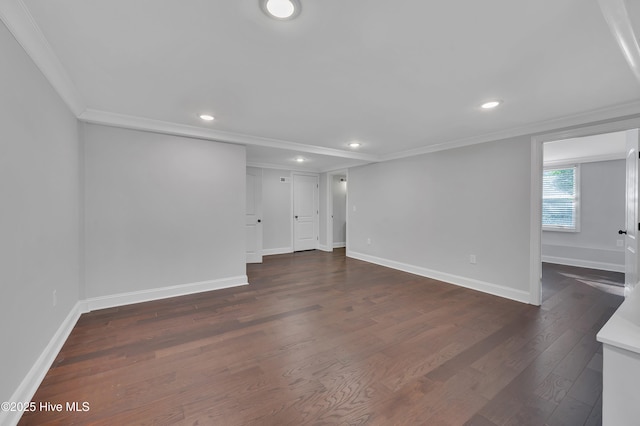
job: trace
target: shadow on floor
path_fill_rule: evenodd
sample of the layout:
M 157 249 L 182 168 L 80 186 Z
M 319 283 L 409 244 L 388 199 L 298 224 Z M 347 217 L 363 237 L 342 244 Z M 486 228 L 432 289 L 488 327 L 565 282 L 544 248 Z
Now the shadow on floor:
M 562 265 L 547 263 L 542 263 L 542 300 L 544 301 L 550 296 L 561 290 L 572 283 L 578 282 L 593 287 L 606 293 L 622 296 L 624 293 L 624 273 L 607 271 L 585 268 Z

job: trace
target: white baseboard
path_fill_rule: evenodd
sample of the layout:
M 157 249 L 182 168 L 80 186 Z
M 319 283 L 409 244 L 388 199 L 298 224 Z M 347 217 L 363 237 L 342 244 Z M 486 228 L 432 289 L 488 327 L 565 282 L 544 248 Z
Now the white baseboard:
M 564 265 L 570 266 L 581 267 L 599 270 L 602 270 L 625 273 L 625 265 L 616 264 L 603 262 L 598 262 L 579 259 L 566 258 L 562 257 L 548 256 L 542 255 L 542 262 Z
M 72 331 L 81 314 L 95 310 L 114 307 L 184 295 L 239 286 L 248 285 L 247 275 L 227 278 L 159 288 L 86 299 L 76 303 L 41 354 L 14 393 L 9 401 L 14 402 L 27 402 L 31 400 L 58 354 Z M 22 412 L 6 412 L 0 410 L 0 425 L 16 425 L 22 416 Z
M 510 288 L 495 284 L 469 278 L 433 270 L 418 266 L 403 263 L 347 250 L 347 257 L 351 257 L 360 260 L 399 270 L 421 276 L 434 279 L 505 298 L 528 304 L 531 300 L 529 292 Z
M 266 256 L 269 255 L 276 255 L 281 254 L 292 253 L 293 251 L 292 247 L 282 247 L 284 248 L 264 249 L 262 250 L 262 254 Z
M 248 285 L 248 279 L 246 275 L 235 277 L 199 282 L 181 285 L 177 285 L 133 292 L 90 298 L 84 301 L 85 305 L 85 312 L 96 310 L 156 300 L 185 295 L 239 286 Z
M 83 311 L 83 306 L 82 302 L 77 302 L 67 316 L 16 390 L 8 401 L 13 402 L 29 402 L 33 397 L 64 344 L 69 336 Z M 0 425 L 16 425 L 22 416 L 22 412 L 12 412 L 0 410 Z M 10 368 L 8 365 L 4 368 Z
M 341 242 L 339 243 L 333 243 L 332 247 L 331 247 L 328 245 L 319 244 L 318 249 L 326 252 L 331 252 L 336 248 L 342 248 L 346 247 L 346 242 Z

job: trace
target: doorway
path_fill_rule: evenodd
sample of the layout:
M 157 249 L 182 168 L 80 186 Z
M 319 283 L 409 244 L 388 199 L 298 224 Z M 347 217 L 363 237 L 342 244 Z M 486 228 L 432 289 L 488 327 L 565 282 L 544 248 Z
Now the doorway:
M 332 191 L 333 203 L 332 207 L 333 229 L 333 248 L 342 248 L 346 247 L 346 206 L 347 184 L 346 175 L 335 175 L 332 179 Z
M 322 249 L 331 252 L 335 248 L 346 248 L 348 243 L 347 203 L 348 197 L 348 170 L 337 170 L 326 174 L 326 180 L 324 184 L 326 188 L 326 198 L 325 202 L 326 208 L 326 223 L 323 235 L 324 235 Z
M 262 219 L 262 169 L 251 167 L 247 167 L 246 172 L 246 211 L 245 215 L 246 255 L 246 263 L 262 263 L 263 236 Z
M 543 214 L 549 216 L 548 205 L 543 209 L 543 172 L 545 165 L 544 151 L 552 151 L 553 144 L 559 141 L 582 138 L 582 142 L 605 137 L 602 135 L 618 133 L 624 140 L 624 149 L 610 155 L 609 160 L 621 160 L 617 168 L 625 167 L 623 178 L 616 189 L 620 195 L 621 203 L 625 203 L 623 210 L 614 220 L 605 219 L 606 225 L 601 225 L 597 232 L 606 233 L 606 238 L 609 243 L 615 244 L 615 249 L 609 251 L 617 260 L 612 262 L 610 258 L 599 263 L 587 260 L 586 264 L 572 264 L 579 267 L 587 266 L 595 269 L 624 270 L 628 289 L 637 283 L 638 252 L 632 244 L 636 241 L 638 221 L 637 216 L 637 172 L 632 177 L 626 164 L 632 163 L 637 170 L 638 156 L 637 152 L 638 140 L 637 128 L 640 124 L 640 120 L 634 119 L 593 126 L 545 135 L 532 138 L 531 213 L 531 269 L 530 286 L 531 304 L 540 305 L 542 300 L 542 262 L 544 257 L 556 261 L 563 256 L 549 252 L 549 242 L 569 241 L 573 238 L 574 242 L 584 238 L 584 233 L 580 234 L 580 222 L 573 229 L 559 230 L 552 233 L 553 237 L 543 239 Z M 554 158 L 551 165 L 547 155 L 547 166 L 552 166 L 564 172 L 568 163 L 579 164 L 593 162 L 598 159 L 605 159 L 607 155 L 589 158 L 588 144 L 582 144 L 579 157 L 559 161 Z M 635 146 L 633 155 L 628 159 L 629 143 Z M 589 226 L 594 226 L 593 218 L 589 218 Z M 584 243 L 581 251 L 583 255 L 589 251 L 584 249 Z M 574 248 L 581 249 L 580 244 L 573 244 Z M 572 259 L 570 255 L 561 260 Z M 634 229 L 612 229 L 620 227 Z M 590 248 L 598 248 L 593 243 Z M 564 237 L 560 232 L 567 232 Z M 580 211 L 574 213 L 579 217 Z M 618 269 L 610 267 L 617 265 Z M 631 180 L 633 184 L 629 190 Z M 615 223 L 621 222 L 618 227 Z

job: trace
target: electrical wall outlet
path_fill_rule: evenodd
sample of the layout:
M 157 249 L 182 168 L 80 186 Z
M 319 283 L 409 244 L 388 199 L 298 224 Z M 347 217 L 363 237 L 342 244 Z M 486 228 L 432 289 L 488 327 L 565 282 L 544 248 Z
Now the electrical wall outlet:
M 470 264 L 476 264 L 477 262 L 476 255 L 472 254 L 470 255 L 469 256 L 469 260 Z
M 53 290 L 52 297 L 52 305 L 54 308 L 57 304 L 57 290 Z
M 371 245 L 371 238 L 367 238 L 367 244 L 370 245 Z

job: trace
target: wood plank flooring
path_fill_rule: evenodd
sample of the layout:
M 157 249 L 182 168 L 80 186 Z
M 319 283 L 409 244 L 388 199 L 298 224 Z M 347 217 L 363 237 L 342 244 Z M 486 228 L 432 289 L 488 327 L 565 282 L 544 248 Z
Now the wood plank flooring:
M 60 424 L 130 425 L 135 424 L 222 425 L 327 425 L 331 424 L 410 425 L 598 425 L 601 421 L 601 391 L 602 351 L 594 336 L 622 301 L 621 297 L 606 293 L 575 278 L 591 274 L 594 280 L 598 272 L 545 265 L 544 305 L 534 307 L 344 257 L 344 249 L 329 253 L 315 251 L 266 257 L 262 265 L 247 265 L 251 286 L 235 288 L 92 312 L 82 316 L 33 399 L 36 403 L 88 402 L 89 412 L 50 412 L 39 410 L 23 415 L 21 425 Z

